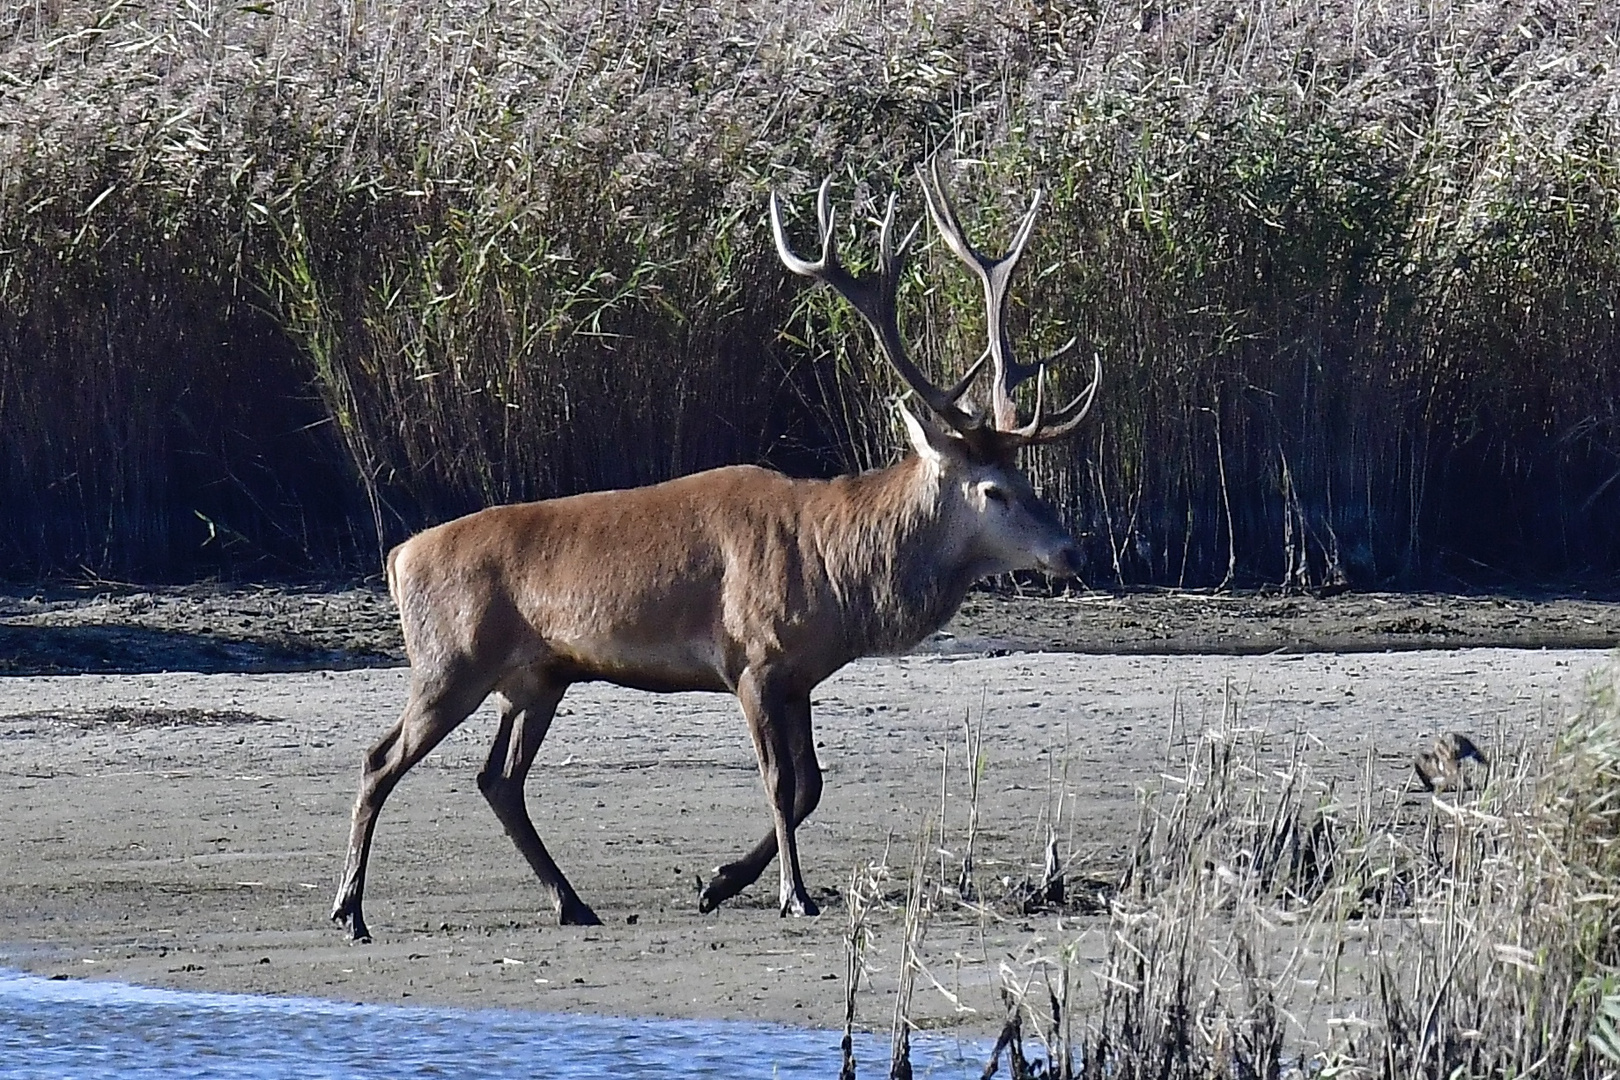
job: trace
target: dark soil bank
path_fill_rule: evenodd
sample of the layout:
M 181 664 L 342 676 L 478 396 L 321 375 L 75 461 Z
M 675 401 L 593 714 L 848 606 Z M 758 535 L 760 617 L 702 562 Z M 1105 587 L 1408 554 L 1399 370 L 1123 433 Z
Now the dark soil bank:
M 1620 645 L 1620 603 L 1578 598 L 1533 598 L 1397 593 L 1350 593 L 1323 600 L 1307 596 L 1146 592 L 1117 595 L 1091 592 L 1060 598 L 1019 598 L 984 592 L 969 596 L 954 620 L 924 647 L 927 652 L 980 653 L 1027 650 L 1125 654 L 1247 654 L 1273 652 L 1340 652 L 1479 647 L 1613 648 Z M 125 673 L 172 670 L 235 672 L 337 669 L 402 663 L 403 655 L 394 608 L 384 592 L 366 587 L 327 592 L 277 588 L 200 586 L 159 590 L 89 586 L 0 593 L 0 674 Z

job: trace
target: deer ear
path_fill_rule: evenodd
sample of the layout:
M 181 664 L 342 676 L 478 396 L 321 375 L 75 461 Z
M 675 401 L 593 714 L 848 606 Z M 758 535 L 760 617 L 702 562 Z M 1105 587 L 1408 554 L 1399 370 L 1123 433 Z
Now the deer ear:
M 964 448 L 960 439 L 946 431 L 926 416 L 920 418 L 912 413 L 903 403 L 898 403 L 897 408 L 905 427 L 908 438 L 917 454 L 936 467 L 942 466 L 947 459 L 961 459 L 964 455 Z

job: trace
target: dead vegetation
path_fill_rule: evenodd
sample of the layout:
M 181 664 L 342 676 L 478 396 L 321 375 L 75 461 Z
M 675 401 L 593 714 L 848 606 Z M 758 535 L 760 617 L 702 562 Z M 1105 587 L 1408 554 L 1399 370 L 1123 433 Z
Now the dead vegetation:
M 769 187 L 798 198 L 828 171 L 872 178 L 855 199 L 872 208 L 893 188 L 919 214 L 911 166 L 942 148 L 959 162 L 964 198 L 991 207 L 969 229 L 1007 232 L 1018 191 L 1046 188 L 1048 213 L 1015 330 L 1043 353 L 1074 334 L 1106 362 L 1105 423 L 1084 447 L 1042 455 L 1035 468 L 1085 536 L 1096 581 L 1338 588 L 1341 583 L 1611 577 L 1620 566 L 1616 414 L 1616 8 L 1596 0 L 1470 0 L 868 4 L 456 1 L 445 3 L 0 2 L 0 388 L 0 555 L 9 574 L 78 571 L 155 575 L 374 572 L 379 549 L 420 526 L 490 502 L 647 482 L 712 464 L 763 459 L 802 473 L 869 464 L 889 453 L 888 379 L 833 301 L 794 289 L 774 260 L 762 217 Z M 937 289 L 906 288 L 908 330 L 930 372 L 983 349 L 975 287 L 934 249 L 918 265 Z
M 0 724 L 11 730 L 47 725 L 66 724 L 86 731 L 110 726 L 126 729 L 256 725 L 280 723 L 280 719 L 237 709 L 213 709 L 174 707 L 136 707 L 114 706 L 95 710 L 68 710 L 0 715 Z
M 1236 704 L 1196 737 L 1182 763 L 1143 794 L 1136 852 L 1096 918 L 1053 917 L 1020 953 L 1000 958 L 997 1003 L 1008 1017 L 983 1075 L 1005 1068 L 1017 1080 L 1068 1078 L 1559 1076 L 1608 1079 L 1620 1074 L 1620 714 L 1620 674 L 1610 667 L 1590 685 L 1585 705 L 1550 746 L 1499 736 L 1485 780 L 1462 790 L 1391 789 L 1374 784 L 1371 755 L 1360 782 L 1327 784 L 1311 768 L 1317 749 L 1301 732 L 1289 738 L 1248 726 Z M 909 945 L 933 908 L 954 908 L 965 901 L 942 868 L 923 876 L 914 869 L 900 932 Z M 852 891 L 866 911 L 887 870 L 872 866 Z M 1102 936 L 1099 960 L 1082 960 L 1081 940 Z M 910 1075 L 897 1034 L 893 1075 Z M 868 926 L 850 965 L 856 970 L 874 931 Z M 966 1004 L 924 972 L 957 1009 Z

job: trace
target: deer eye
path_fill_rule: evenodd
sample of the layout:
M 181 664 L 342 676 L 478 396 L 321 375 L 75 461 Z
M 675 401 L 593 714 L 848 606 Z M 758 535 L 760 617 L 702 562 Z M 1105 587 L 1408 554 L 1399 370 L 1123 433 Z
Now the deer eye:
M 1008 496 L 1005 490 L 995 484 L 986 484 L 982 489 L 984 497 L 989 502 L 1004 506 L 1008 504 Z

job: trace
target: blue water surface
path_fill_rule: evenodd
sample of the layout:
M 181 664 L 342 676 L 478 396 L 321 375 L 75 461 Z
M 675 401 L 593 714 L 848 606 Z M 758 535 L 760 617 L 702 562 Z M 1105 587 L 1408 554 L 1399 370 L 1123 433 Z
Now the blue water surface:
M 756 1023 L 624 1019 L 494 1010 L 465 1010 L 336 1003 L 322 1000 L 164 990 L 102 981 L 56 980 L 0 969 L 0 1078 L 268 1078 L 551 1077 L 573 1080 L 628 1077 L 834 1079 L 840 1066 L 839 1033 Z M 913 1040 L 913 1065 L 920 1077 L 977 1077 L 988 1048 L 932 1035 Z M 861 1077 L 888 1077 L 888 1040 L 858 1035 L 856 1053 Z

